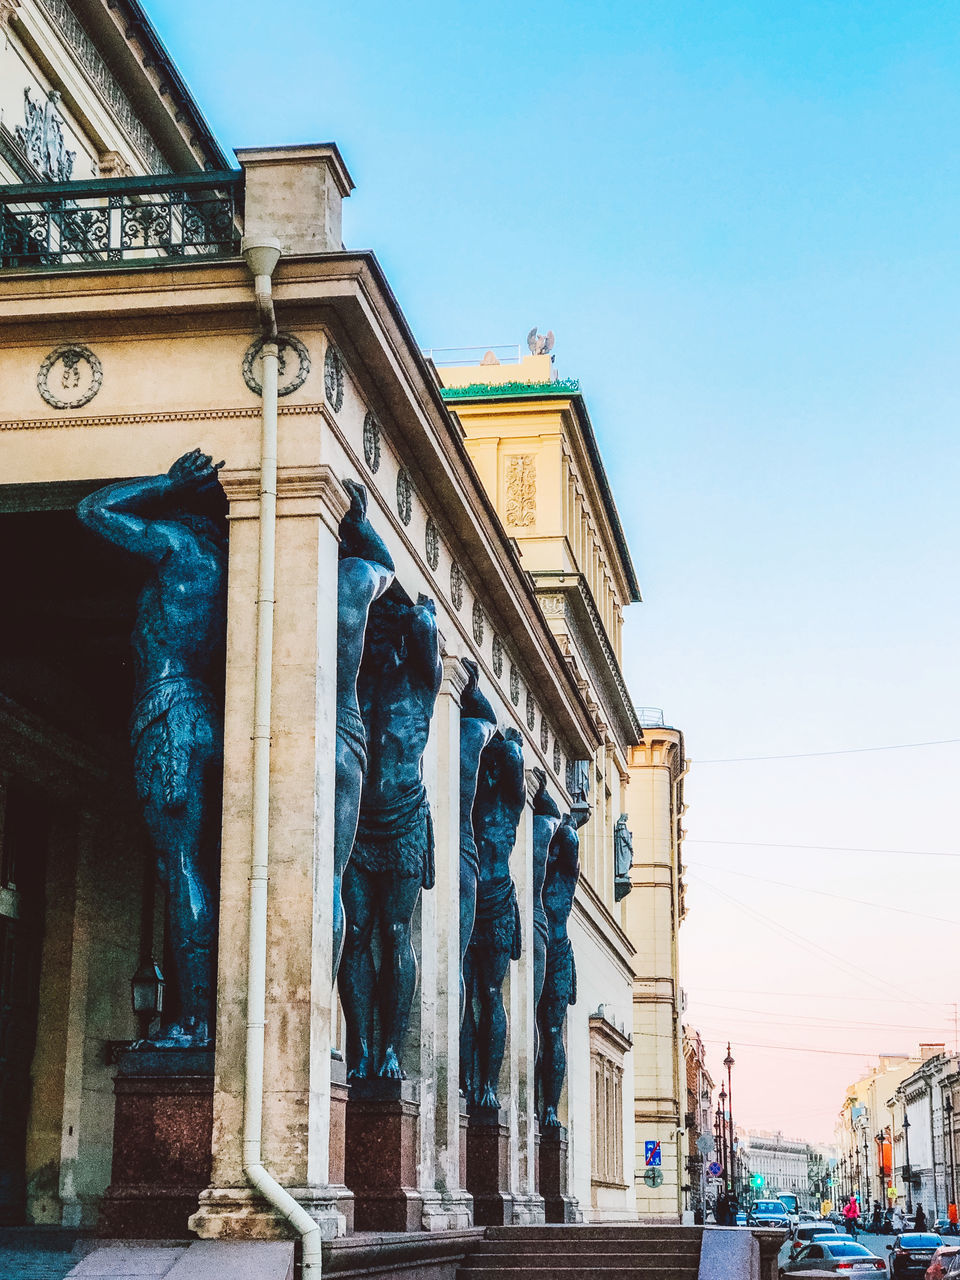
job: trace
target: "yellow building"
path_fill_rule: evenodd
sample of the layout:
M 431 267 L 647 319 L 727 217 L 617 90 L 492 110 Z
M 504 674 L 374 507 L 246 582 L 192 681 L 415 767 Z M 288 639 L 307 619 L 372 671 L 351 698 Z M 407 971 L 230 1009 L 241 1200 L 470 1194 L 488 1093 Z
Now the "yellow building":
M 642 1218 L 679 1216 L 685 1175 L 682 1116 L 684 1089 L 678 975 L 678 932 L 683 913 L 680 862 L 682 782 L 686 770 L 682 735 L 645 710 L 643 725 L 628 694 L 621 669 L 624 610 L 641 599 L 637 578 L 585 400 L 576 382 L 555 379 L 550 354 L 533 354 L 497 363 L 495 350 L 471 365 L 451 363 L 450 352 L 434 353 L 447 404 L 457 413 L 471 458 L 533 582 L 540 605 L 590 709 L 601 742 L 590 761 L 581 766 L 585 771 L 593 816 L 581 834 L 583 891 L 576 904 L 585 924 L 604 922 L 617 975 L 632 975 L 631 1009 L 618 1008 L 611 996 L 607 975 L 599 968 L 585 992 L 632 1030 L 633 1048 L 625 1067 L 633 1103 L 632 1132 L 624 1148 L 636 1154 L 626 1170 Z M 617 875 L 615 829 L 622 814 L 633 837 L 633 866 Z M 598 1210 L 620 1208 L 602 1175 L 595 1141 L 591 1200 Z M 649 1143 L 658 1144 L 659 1165 L 645 1166 Z M 585 1160 L 577 1182 L 583 1202 L 586 1183 Z
M 898 1201 L 904 1205 L 902 1180 L 896 1173 L 897 1163 L 901 1164 L 902 1115 L 897 1115 L 891 1103 L 899 1085 L 916 1071 L 921 1062 L 921 1057 L 899 1054 L 880 1055 L 876 1068 L 849 1086 L 840 1113 L 836 1132 L 839 1166 L 839 1188 L 835 1190 L 835 1198 L 856 1195 L 863 1211 L 868 1211 L 877 1199 L 883 1208 Z M 898 1194 L 887 1196 L 890 1186 Z

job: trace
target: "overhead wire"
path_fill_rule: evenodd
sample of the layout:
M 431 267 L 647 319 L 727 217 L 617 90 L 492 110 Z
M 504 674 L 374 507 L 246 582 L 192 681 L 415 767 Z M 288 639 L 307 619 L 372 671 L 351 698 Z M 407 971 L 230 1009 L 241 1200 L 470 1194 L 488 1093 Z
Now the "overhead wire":
M 703 760 L 695 759 L 690 762 L 696 765 L 767 761 L 853 755 L 898 750 L 923 748 L 960 743 L 960 737 L 946 739 L 842 749 L 819 751 L 707 759 Z

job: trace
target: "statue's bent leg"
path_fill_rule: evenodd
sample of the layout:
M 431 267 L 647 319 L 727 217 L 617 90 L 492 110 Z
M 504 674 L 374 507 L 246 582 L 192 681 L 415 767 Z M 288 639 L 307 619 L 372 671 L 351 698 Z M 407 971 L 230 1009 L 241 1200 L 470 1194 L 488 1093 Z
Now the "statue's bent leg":
M 463 964 L 462 981 L 463 1000 L 460 1033 L 460 1088 L 466 1098 L 473 1103 L 476 1099 L 477 1082 L 478 1074 L 476 1057 L 477 1049 L 477 1025 L 475 1009 L 476 1001 L 476 975 L 473 948 L 468 948 Z
M 168 1038 L 198 1046 L 210 1043 L 213 1020 L 216 928 L 216 897 L 211 850 L 204 848 L 204 834 L 209 842 L 213 825 L 211 811 L 219 794 L 219 774 L 222 763 L 219 728 L 214 709 L 193 703 L 174 707 L 145 731 L 137 748 L 137 778 L 146 824 L 158 855 L 158 867 L 167 895 L 167 926 L 180 1004 L 180 1026 L 165 1026 L 160 1039 Z
M 333 977 L 336 981 L 344 945 L 344 912 L 342 892 L 343 877 L 353 848 L 357 829 L 364 770 L 361 758 L 338 726 L 336 749 L 336 781 L 333 902 Z
M 349 863 L 343 876 L 343 899 L 345 923 L 343 955 L 338 977 L 338 986 L 347 1032 L 346 1053 L 349 1077 L 365 1080 L 372 1072 L 371 1058 L 373 1046 L 375 971 L 372 949 L 372 935 L 378 902 L 377 873 L 370 872 L 355 863 Z
M 502 998 L 502 988 L 510 963 L 510 945 L 500 945 L 480 960 L 477 984 L 481 1008 L 478 1036 L 479 1073 L 478 1088 L 478 1106 L 499 1108 L 498 1090 L 500 1073 L 506 1045 L 507 1017 Z
M 462 1023 L 465 1011 L 467 954 L 475 923 L 477 894 L 477 872 L 475 858 L 465 858 L 461 850 L 459 907 L 460 915 L 460 1018 Z
M 399 1061 L 409 1021 L 418 975 L 417 960 L 412 942 L 412 921 L 422 886 L 421 878 L 406 875 L 385 877 L 386 884 L 382 902 L 381 931 L 382 955 L 378 1002 L 383 1032 L 383 1052 L 379 1075 L 388 1078 L 404 1078 Z

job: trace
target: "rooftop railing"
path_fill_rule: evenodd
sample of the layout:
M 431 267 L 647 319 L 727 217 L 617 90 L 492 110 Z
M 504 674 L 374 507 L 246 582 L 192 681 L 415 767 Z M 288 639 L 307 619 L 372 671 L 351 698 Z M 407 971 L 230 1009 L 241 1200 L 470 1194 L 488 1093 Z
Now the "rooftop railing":
M 423 354 L 438 367 L 455 367 L 512 364 L 519 364 L 522 358 L 522 350 L 519 344 L 501 344 L 490 347 L 460 347 L 424 349 Z
M 233 256 L 239 253 L 243 185 L 240 170 L 186 175 L 169 175 L 0 186 L 0 268 L 62 267 L 202 256 Z
M 639 722 L 642 728 L 660 728 L 665 727 L 664 714 L 661 709 L 652 707 L 635 707 Z

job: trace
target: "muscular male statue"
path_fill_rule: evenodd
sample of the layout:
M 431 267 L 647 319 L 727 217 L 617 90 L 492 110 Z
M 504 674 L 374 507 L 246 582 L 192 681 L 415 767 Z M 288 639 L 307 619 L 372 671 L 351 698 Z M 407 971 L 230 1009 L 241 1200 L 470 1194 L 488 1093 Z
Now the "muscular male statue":
M 461 697 L 460 720 L 460 1016 L 462 1024 L 465 1004 L 465 991 L 463 969 L 468 947 L 475 923 L 479 862 L 473 826 L 473 811 L 481 754 L 496 730 L 496 716 L 491 705 L 479 688 L 479 668 L 475 662 L 463 658 L 463 664 L 468 674 L 468 680 Z
M 333 976 L 337 975 L 344 944 L 342 879 L 355 839 L 360 808 L 363 779 L 367 766 L 367 739 L 358 701 L 357 682 L 371 604 L 387 590 L 394 578 L 394 564 L 389 552 L 367 518 L 367 494 L 364 486 L 347 479 L 343 482 L 352 502 L 339 527 L 337 670 L 336 775 L 333 917 Z
M 347 1029 L 348 1079 L 363 1080 L 372 1077 L 403 1079 L 400 1056 L 417 981 L 417 962 L 411 939 L 411 921 L 422 889 L 434 887 L 433 840 L 429 806 L 422 776 L 422 759 L 442 675 L 434 602 L 421 595 L 415 606 L 396 583 L 371 609 L 358 683 L 359 700 L 369 753 L 354 847 L 343 878 L 346 937 L 338 981 Z M 379 1019 L 382 1048 L 375 1068 L 373 1040 L 375 1014 Z M 377 974 L 372 947 L 373 930 L 378 925 L 382 960 Z
M 165 1023 L 153 1044 L 189 1048 L 209 1047 L 213 1023 L 219 834 L 223 752 L 222 713 L 216 688 L 216 663 L 225 640 L 227 546 L 226 501 L 210 456 L 196 449 L 177 460 L 165 474 L 113 484 L 88 496 L 78 506 L 78 517 L 94 531 L 152 566 L 139 598 L 133 636 L 135 700 L 130 729 L 137 789 L 167 895 L 166 918 L 179 1011 L 177 1023 Z
M 566 1071 L 566 1060 L 563 1042 L 563 1026 L 567 1007 L 576 1002 L 576 967 L 567 925 L 580 872 L 578 829 L 589 819 L 590 807 L 583 803 L 564 816 L 550 845 L 543 898 L 548 930 L 545 980 L 537 1012 L 541 1048 L 540 1063 L 540 1084 L 542 1107 L 540 1122 L 542 1128 L 559 1128 L 557 1111 Z
M 473 814 L 473 824 L 479 859 L 476 918 L 465 967 L 467 1003 L 461 1034 L 461 1069 L 464 1092 L 475 1107 L 499 1109 L 497 1087 L 505 1048 L 507 1020 L 500 991 L 511 960 L 521 958 L 520 918 L 515 886 L 509 871 L 509 858 L 515 844 L 517 827 L 526 799 L 522 738 L 517 730 L 509 727 L 503 734 L 496 732 L 482 753 Z
M 562 819 L 559 809 L 547 790 L 547 780 L 545 772 L 540 768 L 533 770 L 539 784 L 533 800 L 533 853 L 531 882 L 533 897 L 533 960 L 534 1010 L 538 1007 L 544 984 L 547 952 L 548 925 L 542 897 L 550 845 Z M 535 1020 L 534 1028 L 535 1042 L 535 1056 L 539 1056 L 539 1028 Z

